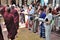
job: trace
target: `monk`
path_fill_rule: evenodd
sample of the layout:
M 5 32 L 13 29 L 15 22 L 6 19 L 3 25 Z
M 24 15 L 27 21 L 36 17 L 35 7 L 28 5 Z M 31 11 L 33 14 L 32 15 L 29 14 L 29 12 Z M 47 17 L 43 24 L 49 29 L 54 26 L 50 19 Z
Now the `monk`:
M 11 9 L 9 8 L 7 8 L 7 10 L 4 14 L 4 18 L 6 27 L 8 31 L 8 38 L 12 40 L 15 39 L 16 32 L 16 28 L 14 22 L 14 17 L 11 12 Z
M 13 16 L 14 14 L 14 23 L 16 28 L 16 32 L 18 30 L 19 26 L 19 15 L 17 11 L 14 7 L 13 5 L 11 8 L 13 10 L 11 12 Z

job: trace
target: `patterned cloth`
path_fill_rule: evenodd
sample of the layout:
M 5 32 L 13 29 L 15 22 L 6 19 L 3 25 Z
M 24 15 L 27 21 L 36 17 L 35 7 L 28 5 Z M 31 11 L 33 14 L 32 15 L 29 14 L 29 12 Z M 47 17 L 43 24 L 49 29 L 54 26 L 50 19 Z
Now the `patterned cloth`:
M 44 22 L 42 22 L 40 26 L 40 37 L 41 37 L 45 38 L 45 31 Z M 46 14 L 47 13 L 43 12 L 41 13 L 39 18 L 45 19 L 46 15 Z
M 41 30 L 40 34 L 40 38 L 41 37 L 45 38 L 45 29 L 43 21 L 40 26 L 40 32 Z

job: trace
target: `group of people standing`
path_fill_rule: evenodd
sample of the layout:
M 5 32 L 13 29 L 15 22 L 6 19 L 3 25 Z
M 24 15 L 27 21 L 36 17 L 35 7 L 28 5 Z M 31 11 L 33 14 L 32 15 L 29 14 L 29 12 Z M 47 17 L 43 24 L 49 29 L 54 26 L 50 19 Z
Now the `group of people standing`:
M 8 36 L 7 36 L 9 40 L 14 40 L 17 33 L 17 31 L 19 27 L 19 15 L 16 9 L 15 10 L 16 7 L 12 5 L 10 8 L 7 4 L 7 6 L 0 6 L 0 10 L 1 8 L 0 13 L 2 16 L 3 16 L 6 27 L 8 32 Z M 3 36 L 0 36 L 2 38 L 0 40 L 4 40 Z M 0 32 L 0 35 L 3 35 L 1 33 L 3 32 Z M 1 28 L 0 30 L 2 31 Z
M 37 32 L 40 32 L 40 37 L 42 37 L 42 38 L 46 38 L 46 40 L 52 40 L 50 39 L 50 34 L 51 34 L 52 26 L 54 24 L 52 23 L 53 22 L 53 19 L 54 18 L 53 15 L 55 15 L 56 14 L 58 17 L 60 14 L 57 13 L 59 12 L 60 9 L 59 8 L 56 8 L 56 9 L 53 8 L 51 6 L 46 6 L 46 5 L 42 6 L 40 4 L 38 1 L 37 3 L 33 3 L 32 1 L 31 5 L 27 5 L 25 4 L 18 8 L 17 8 L 17 6 L 14 6 L 14 5 L 8 6 L 8 5 L 7 6 L 0 6 L 0 13 L 3 16 L 8 33 L 8 37 L 9 39 L 14 40 L 17 33 L 17 31 L 19 27 L 19 22 L 24 23 L 26 24 L 26 28 L 27 28 L 32 31 L 32 32 L 37 33 Z M 5 40 L 3 39 L 2 30 L 1 30 L 1 26 L 0 26 L 0 38 L 1 38 L 1 40 Z M 19 18 L 21 19 L 19 20 Z M 18 14 L 18 13 L 20 13 Z M 18 9 L 19 9 L 19 10 Z M 59 10 L 58 10 L 59 9 Z M 58 15 L 57 14 L 58 14 Z
M 28 21 L 25 21 L 26 25 L 26 27 L 30 30 L 35 33 L 39 32 L 40 29 L 40 37 L 45 38 L 47 39 L 45 40 L 50 40 L 50 37 L 52 25 L 52 23 L 51 25 L 53 17 L 52 14 L 52 8 L 50 6 L 48 9 L 48 7 L 44 5 L 45 6 L 41 6 L 39 3 L 35 4 L 31 3 L 31 5 L 27 6 L 29 5 L 22 6 L 23 8 L 23 12 L 20 13 L 23 13 L 25 15 L 25 19 Z M 27 19 L 26 17 L 27 15 Z
M 51 6 L 53 5 L 48 6 L 44 5 L 45 6 L 41 6 L 40 3 L 30 3 L 32 4 L 28 6 L 26 4 L 23 8 L 25 9 L 23 10 L 27 12 L 25 12 L 24 11 L 24 15 L 27 15 L 27 20 L 26 27 L 28 27 L 28 29 L 35 33 L 40 32 L 40 37 L 45 38 L 47 39 L 45 40 L 51 40 L 50 36 L 51 38 L 50 34 L 51 36 L 51 31 L 53 26 L 51 25 L 54 25 L 54 17 L 52 16 L 56 15 L 59 16 L 60 14 L 58 13 L 59 11 L 58 10 L 60 10 L 58 6 L 58 9 L 57 8 L 55 9 Z M 26 10 L 25 6 L 26 8 L 27 6 L 27 11 Z M 28 14 L 25 14 L 26 13 Z M 39 32 L 39 30 L 40 30 L 40 31 Z

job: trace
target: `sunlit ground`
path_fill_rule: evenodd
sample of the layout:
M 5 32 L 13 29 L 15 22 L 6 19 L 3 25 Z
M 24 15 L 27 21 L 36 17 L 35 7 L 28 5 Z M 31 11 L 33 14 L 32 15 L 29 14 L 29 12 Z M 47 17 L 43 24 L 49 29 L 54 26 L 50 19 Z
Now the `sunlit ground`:
M 19 31 L 18 35 L 15 40 L 43 40 L 43 38 L 40 38 L 39 35 L 36 34 L 32 32 L 25 28 L 21 28 L 23 29 L 19 29 Z

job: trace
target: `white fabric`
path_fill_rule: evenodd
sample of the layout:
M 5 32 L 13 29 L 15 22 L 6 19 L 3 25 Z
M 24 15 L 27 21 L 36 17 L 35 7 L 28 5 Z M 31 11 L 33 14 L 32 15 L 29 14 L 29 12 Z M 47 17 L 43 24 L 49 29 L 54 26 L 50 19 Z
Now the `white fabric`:
M 50 40 L 51 29 L 51 25 L 46 25 L 46 23 L 44 23 L 45 28 L 45 32 L 46 40 Z M 49 21 L 53 20 L 52 19 L 52 14 L 51 13 L 47 14 L 47 15 L 45 19 L 48 18 Z
M 58 17 L 58 24 L 57 22 L 59 28 L 60 26 L 60 17 Z
M 44 23 L 44 19 L 42 18 L 37 19 L 39 20 L 39 24 L 40 26 L 43 21 Z
M 49 21 L 53 20 L 52 19 L 52 14 L 51 13 L 47 14 L 47 15 L 45 19 L 48 18 Z
M 44 19 L 43 18 L 39 18 L 39 21 L 44 22 Z
M 19 28 L 24 28 L 26 27 L 25 23 L 19 23 L 19 27 L 20 26 Z
M 26 23 L 28 19 L 28 15 L 25 15 L 25 21 Z M 24 14 L 28 14 L 28 10 L 26 8 Z
M 36 17 L 35 20 L 39 18 L 37 17 Z

